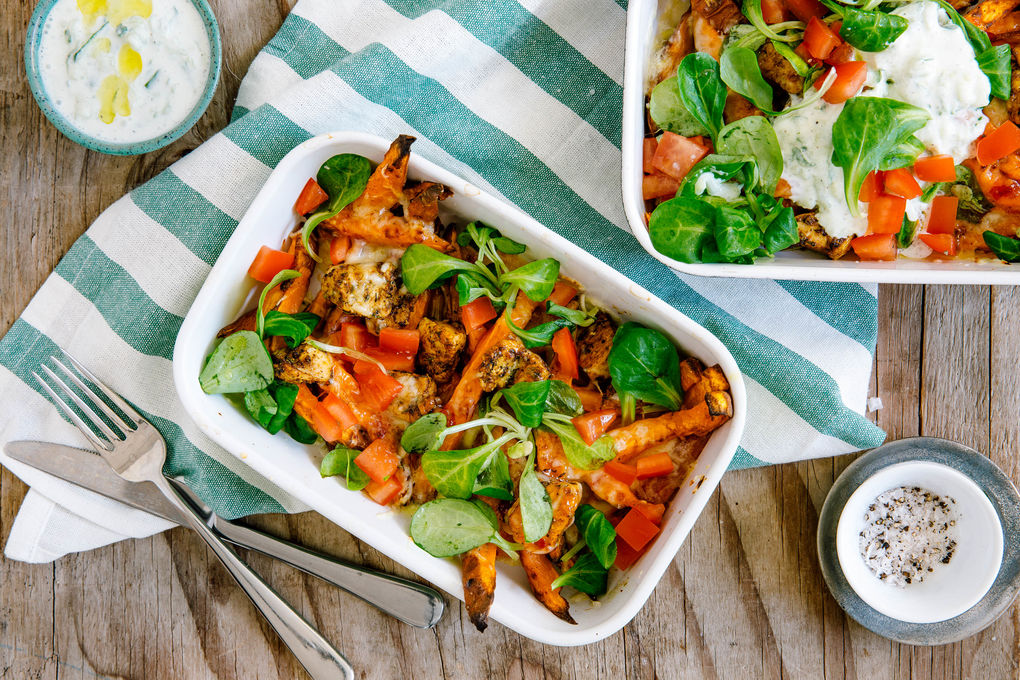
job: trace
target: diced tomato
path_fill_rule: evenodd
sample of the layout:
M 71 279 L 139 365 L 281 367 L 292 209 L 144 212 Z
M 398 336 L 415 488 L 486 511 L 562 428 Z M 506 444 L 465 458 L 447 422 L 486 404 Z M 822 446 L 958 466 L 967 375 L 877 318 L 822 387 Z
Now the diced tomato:
M 926 229 L 930 234 L 954 234 L 959 200 L 956 196 L 936 196 L 932 200 L 930 213 Z
M 641 512 L 635 509 L 631 509 L 616 526 L 617 536 L 629 544 L 634 550 L 639 551 L 643 549 L 659 531 L 658 527 Z
M 355 362 L 353 368 L 366 403 L 371 407 L 379 411 L 384 411 L 402 390 L 403 386 L 399 381 L 383 372 L 376 364 L 360 360 Z
M 269 283 L 279 272 L 290 268 L 294 262 L 294 255 L 262 245 L 248 270 L 248 275 L 261 283 Z
M 461 319 L 466 331 L 470 332 L 495 318 L 498 314 L 489 298 L 485 296 L 483 296 L 461 307 Z
M 806 45 L 802 42 L 793 50 L 810 66 L 817 66 L 820 62 L 811 55 L 808 50 Z
M 600 409 L 602 404 L 603 398 L 601 393 L 596 389 L 589 387 L 583 388 L 579 387 L 574 388 L 580 398 L 583 410 L 587 412 L 595 411 Z
M 829 55 L 824 61 L 828 64 L 833 66 L 849 62 L 855 60 L 856 52 L 853 46 L 845 42 L 841 42 Z M 831 27 L 833 31 L 838 33 L 835 26 L 839 22 L 835 22 Z
M 934 251 L 949 256 L 953 256 L 956 254 L 957 246 L 954 234 L 948 233 L 931 234 L 921 233 L 917 237 Z
M 667 453 L 658 453 L 656 454 L 647 455 L 637 459 L 636 464 L 637 478 L 640 479 L 663 476 L 672 473 L 675 468 L 672 460 Z
M 812 18 L 822 19 L 828 12 L 824 6 L 817 0 L 784 0 L 787 8 L 798 19 L 806 23 Z
M 358 424 L 358 420 L 350 406 L 343 400 L 330 392 L 320 404 L 324 410 L 332 416 L 340 425 L 342 432 L 353 426 Z
M 644 200 L 650 200 L 667 196 L 671 196 L 675 195 L 679 187 L 679 181 L 673 178 L 656 171 L 655 173 L 643 175 L 642 180 L 642 194 Z
M 683 179 L 693 166 L 709 153 L 709 148 L 702 142 L 700 143 L 693 138 L 687 138 L 667 131 L 663 133 L 658 146 L 652 160 L 653 167 L 664 174 L 677 180 Z
M 370 333 L 362 322 L 358 322 L 341 322 L 340 341 L 341 346 L 357 351 L 361 351 L 370 346 Z
M 557 281 L 552 292 L 546 300 L 560 306 L 565 306 L 574 299 L 578 292 L 576 288 L 562 281 Z
M 813 16 L 808 20 L 804 35 L 804 43 L 809 53 L 818 60 L 825 60 L 841 42 L 840 38 L 819 18 Z
M 657 525 L 661 524 L 662 519 L 665 509 L 665 505 L 658 503 L 642 503 L 632 507 L 640 512 L 650 521 Z
M 404 352 L 396 352 L 384 350 L 380 348 L 368 347 L 361 351 L 367 356 L 382 364 L 388 370 L 392 370 L 408 372 L 413 372 L 415 367 L 415 354 Z
M 903 168 L 899 168 L 885 172 L 883 180 L 884 189 L 886 193 L 906 199 L 911 199 L 920 196 L 922 192 L 921 187 L 907 169 Z
M 840 36 L 840 33 L 842 25 L 842 20 L 838 19 L 833 21 L 828 25 L 830 29 L 835 35 Z
M 634 466 L 622 463 L 615 460 L 609 460 L 602 468 L 613 477 L 629 486 L 635 481 L 637 472 Z
M 576 347 L 569 328 L 562 328 L 554 334 L 551 344 L 552 349 L 556 355 L 560 372 L 572 380 L 576 380 L 579 375 L 579 368 Z
M 863 202 L 869 202 L 882 195 L 883 179 L 884 172 L 877 170 L 868 174 L 863 181 L 859 194 L 859 200 Z
M 583 414 L 572 419 L 574 425 L 583 440 L 590 446 L 604 434 L 620 415 L 620 412 L 616 409 L 604 409 Z
M 349 250 L 351 242 L 349 236 L 343 235 L 333 237 L 330 243 L 330 259 L 333 264 L 340 264 L 345 260 Z
M 396 471 L 399 465 L 399 458 L 394 443 L 386 438 L 380 438 L 372 442 L 354 459 L 354 463 L 374 481 L 381 483 L 385 481 Z
M 788 181 L 783 178 L 780 178 L 777 183 L 776 188 L 773 195 L 778 198 L 791 198 L 792 194 L 792 188 Z
M 868 208 L 868 225 L 869 233 L 876 234 L 895 234 L 900 231 L 905 213 L 906 207 L 906 200 L 897 196 L 881 195 L 871 201 Z
M 339 421 L 332 417 L 311 392 L 307 385 L 301 384 L 295 401 L 294 410 L 308 422 L 309 426 L 327 442 L 335 442 L 340 440 L 344 431 Z
M 311 212 L 323 203 L 329 198 L 327 193 L 321 188 L 314 178 L 309 178 L 299 195 L 295 203 L 294 208 L 295 212 L 300 215 L 304 215 Z
M 914 172 L 917 178 L 923 181 L 930 182 L 950 182 L 954 181 L 956 177 L 955 166 L 952 156 L 946 155 L 937 155 L 916 159 L 914 166 Z
M 976 156 L 979 164 L 988 165 L 1020 149 L 1020 129 L 1013 122 L 1007 121 L 990 133 L 978 140 Z
M 768 24 L 774 24 L 783 22 L 787 20 L 789 16 L 785 6 L 781 0 L 761 0 L 761 10 L 764 21 Z
M 654 172 L 654 168 L 652 165 L 652 160 L 659 141 L 654 137 L 646 137 L 643 141 L 643 173 L 650 173 Z
M 395 476 L 392 476 L 383 482 L 370 481 L 366 486 L 364 490 L 369 497 L 378 504 L 384 506 L 389 505 L 398 498 L 403 491 L 403 481 Z
M 841 104 L 857 94 L 863 86 L 867 77 L 867 69 L 865 61 L 849 61 L 832 67 L 837 74 L 833 83 L 823 96 L 824 100 L 831 104 Z M 828 71 L 816 79 L 814 87 L 819 90 L 829 73 Z
M 851 247 L 861 260 L 896 260 L 896 236 L 892 234 L 873 234 L 856 238 L 851 241 Z
M 418 330 L 414 329 L 400 329 L 387 327 L 382 329 L 379 334 L 379 346 L 382 350 L 414 354 L 418 351 L 420 340 L 420 334 Z
M 625 570 L 634 564 L 643 553 L 643 551 L 636 551 L 625 541 L 617 538 L 616 542 L 617 546 L 617 556 L 614 565 L 617 569 Z

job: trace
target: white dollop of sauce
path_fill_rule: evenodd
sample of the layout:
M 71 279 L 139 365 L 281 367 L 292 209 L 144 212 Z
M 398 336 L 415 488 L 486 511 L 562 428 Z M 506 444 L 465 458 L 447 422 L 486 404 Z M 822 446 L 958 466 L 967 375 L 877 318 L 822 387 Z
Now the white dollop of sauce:
M 987 119 L 980 110 L 990 99 L 990 83 L 978 66 L 973 51 L 962 30 L 950 22 L 945 12 L 934 2 L 920 0 L 893 11 L 909 21 L 908 29 L 883 52 L 863 55 L 869 67 L 868 89 L 860 96 L 878 96 L 899 100 L 927 110 L 932 119 L 916 134 L 931 154 L 951 154 L 957 163 L 972 156 L 973 142 L 983 132 Z M 819 222 L 830 236 L 842 238 L 864 234 L 867 230 L 866 205 L 860 204 L 861 217 L 852 216 L 845 200 L 843 170 L 832 164 L 832 127 L 844 107 L 819 100 L 811 106 L 777 118 L 774 125 L 784 156 L 783 178 L 790 184 L 792 201 L 805 208 L 816 209 Z M 907 201 L 907 218 L 913 220 L 923 220 L 928 207 L 918 199 Z M 801 98 L 793 97 L 790 105 L 799 104 Z
M 46 19 L 40 40 L 39 57 L 42 84 L 54 107 L 71 125 L 91 137 L 111 143 L 134 143 L 156 138 L 170 131 L 187 118 L 199 101 L 209 79 L 210 43 L 203 20 L 191 0 L 57 0 Z
M 711 196 L 720 197 L 729 201 L 733 201 L 739 198 L 742 192 L 742 187 L 737 183 L 724 180 L 711 172 L 703 172 L 695 181 L 694 188 L 694 192 L 699 195 L 707 194 Z

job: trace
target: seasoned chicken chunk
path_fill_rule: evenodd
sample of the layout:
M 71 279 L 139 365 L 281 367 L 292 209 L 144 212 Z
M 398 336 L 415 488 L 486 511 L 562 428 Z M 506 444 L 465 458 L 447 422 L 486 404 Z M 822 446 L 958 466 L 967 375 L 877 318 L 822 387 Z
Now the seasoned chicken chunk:
M 544 364 L 539 357 L 525 347 L 522 341 L 515 335 L 509 335 L 485 353 L 481 358 L 481 362 L 479 366 L 479 382 L 483 391 L 487 392 L 502 388 L 510 384 L 521 370 L 533 372 L 539 364 L 544 369 Z
M 766 41 L 757 54 L 758 63 L 763 76 L 768 80 L 777 85 L 790 94 L 800 94 L 804 87 L 804 80 L 796 71 L 791 63 L 777 51 L 771 41 Z
M 828 235 L 818 221 L 815 213 L 805 213 L 796 217 L 797 224 L 800 237 L 800 246 L 809 249 L 826 254 L 832 259 L 838 259 L 844 256 L 850 249 L 851 238 L 835 238 Z
M 517 371 L 514 376 L 514 383 L 527 382 L 537 382 L 550 379 L 551 373 L 543 360 L 535 353 L 529 351 L 521 357 L 521 361 Z
M 325 298 L 348 313 L 368 318 L 383 319 L 391 316 L 400 301 L 400 283 L 397 263 L 387 261 L 380 263 L 342 264 L 331 266 L 323 276 L 322 288 Z
M 596 316 L 594 322 L 581 334 L 578 344 L 578 361 L 579 365 L 591 379 L 609 378 L 608 359 L 616 329 L 610 317 L 605 312 L 599 312 Z
M 331 379 L 334 361 L 331 355 L 307 343 L 302 343 L 292 350 L 288 351 L 274 363 L 274 374 L 281 380 L 292 383 L 327 382 Z
M 390 413 L 413 420 L 433 411 L 440 407 L 441 403 L 437 396 L 437 390 L 436 385 L 432 378 L 411 373 L 390 371 L 390 376 L 400 382 L 403 388 L 387 409 Z
M 420 335 L 419 362 L 426 373 L 439 383 L 449 382 L 452 378 L 467 342 L 467 336 L 462 329 L 447 323 L 434 321 L 424 317 L 418 325 Z

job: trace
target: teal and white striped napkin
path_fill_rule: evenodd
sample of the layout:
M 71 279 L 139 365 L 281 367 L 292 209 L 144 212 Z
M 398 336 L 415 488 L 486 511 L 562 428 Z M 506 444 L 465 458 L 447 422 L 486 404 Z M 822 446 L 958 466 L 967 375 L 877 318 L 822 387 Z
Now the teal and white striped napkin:
M 885 434 L 863 417 L 876 334 L 876 286 L 725 280 L 677 276 L 645 253 L 629 232 L 620 199 L 620 152 L 625 3 L 608 0 L 523 0 L 495 4 L 479 0 L 300 0 L 278 33 L 255 60 L 241 86 L 232 124 L 159 176 L 112 204 L 74 245 L 0 344 L 0 443 L 25 437 L 83 445 L 75 429 L 59 417 L 29 375 L 59 346 L 68 349 L 149 415 L 171 444 L 169 466 L 225 517 L 303 507 L 204 437 L 183 413 L 171 381 L 171 352 L 180 323 L 222 247 L 274 165 L 297 143 L 326 130 L 364 130 L 388 138 L 404 132 L 418 136 L 414 151 L 517 206 L 640 283 L 719 336 L 740 363 L 750 395 L 747 430 L 733 466 L 742 467 L 839 454 L 880 444 Z M 41 561 L 166 529 L 168 523 L 70 486 L 0 456 L 0 461 L 32 486 L 10 534 L 5 553 L 14 560 Z

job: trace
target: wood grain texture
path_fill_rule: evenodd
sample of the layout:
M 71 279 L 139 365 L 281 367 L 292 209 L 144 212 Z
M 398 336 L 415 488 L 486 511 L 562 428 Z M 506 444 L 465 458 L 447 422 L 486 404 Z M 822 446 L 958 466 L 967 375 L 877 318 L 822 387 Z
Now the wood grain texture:
M 828 489 L 853 456 L 728 473 L 645 608 L 618 636 L 582 649 L 545 648 L 494 624 L 485 634 L 476 633 L 457 600 L 436 630 L 422 631 L 399 624 L 356 599 L 259 555 L 246 555 L 254 567 L 337 645 L 365 678 L 574 679 L 613 678 L 898 680 L 1020 678 L 1020 609 L 1016 605 L 989 629 L 959 644 L 917 649 L 879 638 L 846 617 L 825 589 L 814 550 L 817 515 Z M 281 679 L 305 676 L 197 538 L 180 529 L 147 539 L 126 542 L 45 565 L 25 565 L 0 558 L 0 679 L 129 678 L 133 680 Z M 87 152 L 62 137 L 41 115 L 26 86 L 22 63 L 22 41 L 32 7 L 29 3 L 5 2 L 0 32 L 0 238 L 0 333 L 5 332 L 70 244 L 108 204 L 188 152 L 226 123 L 241 75 L 291 7 L 291 0 L 213 0 L 224 33 L 224 75 L 211 107 L 193 131 L 163 151 L 138 158 L 115 158 Z M 880 332 L 872 387 L 885 406 L 871 416 L 894 439 L 921 434 L 951 438 L 985 452 L 1016 481 L 1020 481 L 1020 375 L 1016 367 L 1020 332 L 1020 288 L 883 286 L 879 299 Z M 254 517 L 252 524 L 341 557 L 406 576 L 413 575 L 314 514 Z M 4 470 L 0 474 L 0 540 L 5 541 L 26 487 Z

